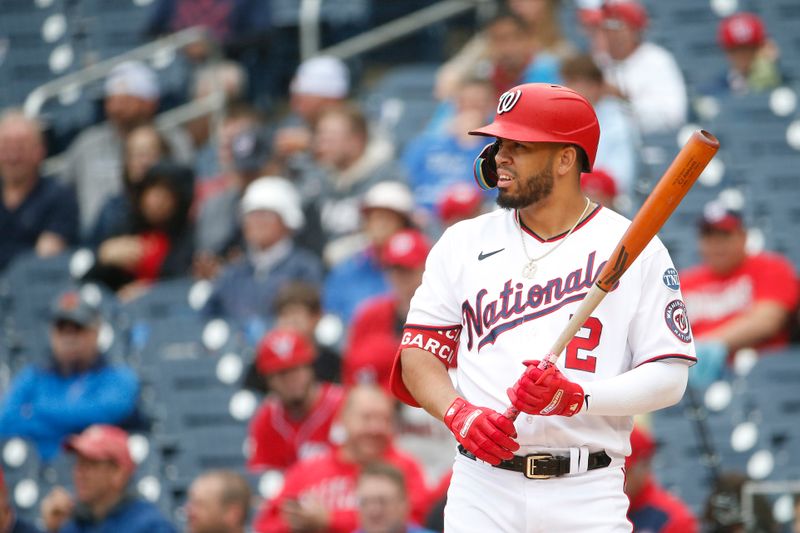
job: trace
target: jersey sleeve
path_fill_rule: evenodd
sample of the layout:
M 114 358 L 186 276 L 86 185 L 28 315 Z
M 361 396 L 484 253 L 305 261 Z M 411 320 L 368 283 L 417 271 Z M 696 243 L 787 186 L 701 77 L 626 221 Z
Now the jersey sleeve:
M 449 229 L 432 248 L 427 259 L 422 282 L 411 301 L 410 308 L 407 318 L 406 325 L 422 326 L 449 327 L 461 324 L 460 305 L 456 297 L 453 284 L 457 278 L 458 253 L 454 244 L 455 234 Z
M 394 359 L 390 377 L 390 389 L 395 396 L 405 403 L 414 407 L 420 407 L 406 387 L 402 379 L 401 354 L 404 347 L 416 347 L 430 352 L 448 367 L 455 366 L 456 362 L 458 340 L 461 329 L 460 308 L 452 285 L 457 278 L 455 266 L 457 262 L 456 257 L 451 250 L 452 231 L 448 230 L 434 246 L 428 256 L 422 281 L 410 303 L 410 307 L 400 345 Z
M 694 364 L 696 361 L 695 350 L 685 304 L 681 293 L 679 277 L 667 251 L 659 241 L 655 241 L 646 256 L 641 257 L 640 280 L 641 294 L 629 329 L 628 344 L 631 350 L 633 367 L 649 362 L 667 359 Z

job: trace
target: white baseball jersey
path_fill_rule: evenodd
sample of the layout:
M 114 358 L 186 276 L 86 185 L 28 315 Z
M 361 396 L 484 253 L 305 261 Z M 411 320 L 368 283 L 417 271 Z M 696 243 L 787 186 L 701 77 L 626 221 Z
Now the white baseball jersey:
M 506 391 L 524 371 L 523 360 L 543 358 L 591 286 L 631 221 L 614 212 L 598 206 L 566 239 L 559 235 L 545 242 L 525 227 L 521 231 L 513 210 L 499 210 L 454 225 L 445 232 L 429 254 L 423 280 L 411 302 L 406 327 L 461 327 L 456 368 L 450 372 L 457 390 L 468 402 L 503 412 L 510 404 Z M 690 364 L 695 361 L 693 344 L 675 268 L 664 245 L 655 237 L 622 277 L 617 287 L 608 294 L 558 360 L 557 366 L 571 381 L 584 382 L 611 378 L 644 363 L 673 358 Z M 573 417 L 522 415 L 515 421 L 520 445 L 544 449 L 586 446 L 592 451 L 603 449 L 618 459 L 628 454 L 632 418 L 578 414 Z M 529 257 L 538 258 L 560 243 L 559 248 L 537 262 L 537 272 L 531 280 L 521 274 L 528 261 L 520 239 L 524 238 Z

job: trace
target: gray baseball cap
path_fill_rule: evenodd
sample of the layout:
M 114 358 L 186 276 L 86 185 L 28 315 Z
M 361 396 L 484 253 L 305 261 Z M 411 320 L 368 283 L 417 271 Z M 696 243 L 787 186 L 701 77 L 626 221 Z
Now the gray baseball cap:
M 71 322 L 84 327 L 87 327 L 97 322 L 100 318 L 100 312 L 98 308 L 92 304 L 76 289 L 70 289 L 59 294 L 51 305 L 51 322 L 64 321 Z
M 257 173 L 261 171 L 269 158 L 271 154 L 271 149 L 270 140 L 264 131 L 257 129 L 250 129 L 242 132 L 233 138 L 231 144 L 231 149 L 235 168 L 240 172 Z

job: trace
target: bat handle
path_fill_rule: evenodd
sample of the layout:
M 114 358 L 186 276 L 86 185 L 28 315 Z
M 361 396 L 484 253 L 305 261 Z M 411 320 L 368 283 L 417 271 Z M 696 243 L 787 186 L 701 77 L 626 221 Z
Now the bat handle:
M 550 353 L 541 360 L 538 366 L 539 369 L 544 370 L 554 365 L 557 358 L 557 355 L 553 353 Z M 504 416 L 513 422 L 518 416 L 520 412 L 519 410 L 512 406 L 510 406 L 504 411 Z

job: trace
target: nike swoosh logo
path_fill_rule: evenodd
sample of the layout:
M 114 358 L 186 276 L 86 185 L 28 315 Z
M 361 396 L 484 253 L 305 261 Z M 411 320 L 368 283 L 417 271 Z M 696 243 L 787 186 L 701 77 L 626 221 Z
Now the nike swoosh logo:
M 480 252 L 478 258 L 479 261 L 481 261 L 504 250 L 504 248 L 503 248 L 487 253 Z

